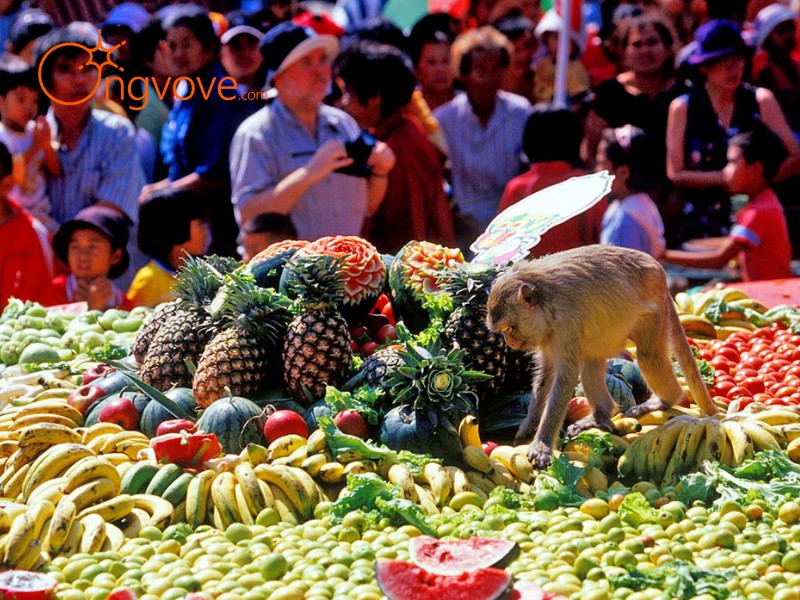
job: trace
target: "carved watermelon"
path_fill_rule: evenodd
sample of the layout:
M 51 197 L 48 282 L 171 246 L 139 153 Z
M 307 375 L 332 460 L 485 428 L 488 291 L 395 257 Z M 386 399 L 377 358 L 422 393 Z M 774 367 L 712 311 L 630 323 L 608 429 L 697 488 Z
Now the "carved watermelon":
M 410 562 L 385 559 L 377 559 L 375 572 L 378 585 L 389 600 L 485 600 L 495 600 L 504 596 L 512 581 L 511 575 L 504 570 L 492 568 L 482 569 L 469 573 L 465 572 L 455 575 L 441 575 L 428 572 L 423 568 Z
M 302 247 L 307 246 L 310 242 L 303 240 L 286 240 L 272 244 L 254 256 L 247 265 L 247 269 L 254 277 L 258 285 L 262 287 L 278 289 L 281 275 L 286 262 Z
M 411 561 L 432 573 L 443 575 L 456 575 L 463 572 L 470 572 L 490 567 L 502 567 L 518 556 L 519 548 L 515 542 L 506 539 L 473 537 L 468 539 L 442 540 L 428 536 L 419 536 L 409 540 L 409 557 Z
M 50 575 L 24 570 L 9 570 L 0 573 L 0 597 L 6 600 L 45 600 L 53 597 L 58 581 Z

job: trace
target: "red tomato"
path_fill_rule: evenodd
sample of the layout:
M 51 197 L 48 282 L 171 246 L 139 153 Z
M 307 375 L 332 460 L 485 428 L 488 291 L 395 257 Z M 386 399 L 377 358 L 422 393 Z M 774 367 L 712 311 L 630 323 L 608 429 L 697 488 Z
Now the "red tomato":
M 730 335 L 725 341 L 729 344 L 735 344 L 738 342 L 747 342 L 750 337 L 742 332 L 737 332 Z
M 752 399 L 752 395 L 750 391 L 745 388 L 741 386 L 735 386 L 729 390 L 727 396 L 731 399 L 740 399 L 746 397 Z
M 762 365 L 764 361 L 761 357 L 754 353 L 747 351 L 749 352 L 743 352 L 740 356 L 740 363 L 751 367 L 757 369 Z
M 763 403 L 767 406 L 788 406 L 789 402 L 787 398 L 770 398 Z
M 729 373 L 734 366 L 736 365 L 724 357 L 720 356 L 715 356 L 709 363 L 712 368 L 716 371 L 720 371 L 725 373 Z
M 796 348 L 791 354 L 791 355 L 786 357 L 786 358 L 791 360 L 791 361 L 796 363 L 800 362 L 800 348 Z
M 739 382 L 745 379 L 749 378 L 753 378 L 758 376 L 758 372 L 753 369 L 745 367 L 746 368 L 737 368 L 734 373 L 733 377 L 735 382 Z
M 797 348 L 796 345 L 789 343 L 782 343 L 775 348 L 775 351 L 781 355 L 785 356 L 789 355 Z
M 364 344 L 360 347 L 360 352 L 362 356 L 367 357 L 373 354 L 377 350 L 378 344 L 373 341 L 369 341 Z
M 269 414 L 265 422 L 263 431 L 267 444 L 270 444 L 277 439 L 289 434 L 296 434 L 301 436 L 307 438 L 309 433 L 307 424 L 303 416 L 294 411 L 285 409 L 275 411 Z
M 798 393 L 798 388 L 793 386 L 783 386 L 778 389 L 775 393 L 775 397 L 781 398 L 790 396 L 793 394 Z
M 757 394 L 763 393 L 765 390 L 765 386 L 764 381 L 756 377 L 749 377 L 740 382 L 741 387 L 743 387 L 751 392 L 754 397 Z
M 769 394 L 763 393 L 755 393 L 753 397 L 755 402 L 765 403 L 773 398 Z
M 757 354 L 763 358 L 765 353 L 771 352 L 771 348 L 770 344 L 756 339 L 750 347 L 750 351 Z
M 740 405 L 739 405 L 741 410 L 742 409 L 748 406 L 753 402 L 753 398 L 748 396 L 743 396 L 745 397 L 738 398 Z
M 795 405 L 796 405 L 800 404 L 800 393 L 795 393 L 797 394 L 793 394 L 786 398 L 783 398 L 783 400 L 787 400 L 790 404 Z
M 752 338 L 758 338 L 767 340 L 771 340 L 774 338 L 776 331 L 770 328 L 760 328 L 756 329 L 750 334 Z
M 713 389 L 720 395 L 727 396 L 730 390 L 736 386 L 732 381 L 717 381 L 715 384 Z
M 717 352 L 717 356 L 723 356 L 734 362 L 738 362 L 740 359 L 740 353 L 734 348 L 730 346 L 722 346 Z
M 779 373 L 780 368 L 788 364 L 788 361 L 781 359 L 775 359 L 764 363 L 762 366 L 763 369 L 771 370 Z
M 703 348 L 698 351 L 698 358 L 702 359 L 703 360 L 711 360 L 715 354 L 709 349 L 707 348 Z
M 388 340 L 393 340 L 397 339 L 397 336 L 394 325 L 388 324 L 380 328 L 375 335 L 375 340 L 379 345 L 383 345 Z

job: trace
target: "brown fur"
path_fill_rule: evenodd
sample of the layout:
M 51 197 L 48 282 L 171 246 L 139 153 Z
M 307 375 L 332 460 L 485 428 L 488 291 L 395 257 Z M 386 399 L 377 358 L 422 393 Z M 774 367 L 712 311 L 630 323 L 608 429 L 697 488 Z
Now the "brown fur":
M 674 373 L 669 350 L 674 352 L 694 397 L 700 406 L 713 407 L 677 315 L 661 265 L 649 255 L 635 250 L 603 245 L 592 245 L 516 264 L 513 269 L 499 277 L 492 286 L 487 307 L 487 324 L 491 330 L 503 333 L 507 346 L 535 353 L 538 367 L 533 384 L 533 395 L 527 414 L 516 435 L 516 443 L 524 443 L 533 437 L 528 456 L 537 467 L 549 466 L 558 433 L 565 420 L 568 402 L 580 377 L 593 410 L 591 415 L 568 428 L 567 435 L 573 436 L 585 429 L 595 427 L 608 430 L 615 405 L 605 383 L 606 359 L 617 355 L 624 350 L 626 340 L 631 338 L 637 347 L 637 360 L 644 376 L 654 395 L 648 401 L 629 410 L 627 414 L 634 417 L 673 406 L 682 396 L 682 389 Z

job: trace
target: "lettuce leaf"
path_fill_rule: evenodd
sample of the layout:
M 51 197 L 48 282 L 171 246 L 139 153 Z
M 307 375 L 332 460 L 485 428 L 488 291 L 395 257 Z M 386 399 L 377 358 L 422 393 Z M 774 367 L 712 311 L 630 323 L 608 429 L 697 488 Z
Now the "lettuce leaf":
M 635 527 L 637 527 L 643 523 L 655 522 L 657 517 L 657 511 L 651 507 L 642 493 L 634 492 L 626 495 L 623 500 L 618 509 L 618 514 L 620 519 Z

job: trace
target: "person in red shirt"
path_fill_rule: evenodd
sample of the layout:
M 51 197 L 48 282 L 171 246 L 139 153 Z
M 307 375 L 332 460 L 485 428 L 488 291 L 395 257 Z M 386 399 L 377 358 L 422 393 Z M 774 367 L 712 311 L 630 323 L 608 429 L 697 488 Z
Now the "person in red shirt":
M 52 256 L 46 230 L 43 225 L 7 196 L 16 183 L 12 175 L 12 157 L 7 147 L 0 142 L 0 238 L 3 242 L 0 246 L 0 312 L 4 309 L 11 296 L 21 300 L 42 301 L 47 297 L 52 275 Z
M 541 108 L 537 107 L 527 120 L 523 135 L 523 149 L 532 165 L 527 172 L 511 179 L 506 186 L 498 210 L 498 214 L 531 194 L 571 178 L 586 175 L 587 172 L 577 167 L 580 163 L 580 148 L 583 132 L 579 117 L 572 111 L 547 107 Z M 536 257 L 585 245 L 599 243 L 603 216 L 608 202 L 603 200 L 591 208 L 544 233 L 541 240 L 531 251 L 531 255 Z
M 74 218 L 61 225 L 53 239 L 53 248 L 57 257 L 69 266 L 69 273 L 58 276 L 52 281 L 51 292 L 45 304 L 54 305 L 85 301 L 90 310 L 105 310 L 111 308 L 130 310 L 134 305 L 126 296 L 123 290 L 113 285 L 112 280 L 122 276 L 129 264 L 129 257 L 126 247 L 128 242 L 131 220 L 115 206 L 103 204 L 95 204 L 78 212 Z
M 337 59 L 334 68 L 343 91 L 341 107 L 353 117 L 363 129 L 370 130 L 393 151 L 397 161 L 389 176 L 386 196 L 374 215 L 369 216 L 364 228 L 364 236 L 382 252 L 395 253 L 410 240 L 425 240 L 449 246 L 455 246 L 453 218 L 443 186 L 443 171 L 439 153 L 430 141 L 421 123 L 406 110 L 416 84 L 410 59 L 394 47 L 364 41 L 347 48 Z
M 726 184 L 731 193 L 748 195 L 750 200 L 736 215 L 736 224 L 724 242 L 715 251 L 698 253 L 674 250 L 667 250 L 662 257 L 663 261 L 689 267 L 710 268 L 720 268 L 737 255 L 744 281 L 776 279 L 792 277 L 791 262 L 791 248 L 785 215 L 777 197 L 769 185 L 788 153 L 778 137 L 765 127 L 760 126 L 750 132 L 738 135 L 730 140 L 727 155 L 728 162 L 723 172 Z

